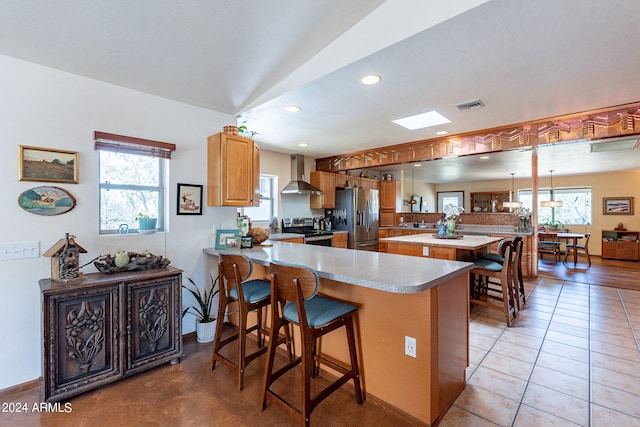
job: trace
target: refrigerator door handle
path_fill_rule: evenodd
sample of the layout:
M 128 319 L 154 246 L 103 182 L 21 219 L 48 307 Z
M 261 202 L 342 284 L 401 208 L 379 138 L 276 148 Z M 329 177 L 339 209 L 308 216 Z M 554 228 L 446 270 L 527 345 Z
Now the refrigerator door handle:
M 370 220 L 370 207 L 371 203 L 369 199 L 367 199 L 366 201 L 366 205 L 365 209 L 366 211 L 365 223 L 365 227 L 367 232 L 370 232 L 370 225 L 371 227 Z

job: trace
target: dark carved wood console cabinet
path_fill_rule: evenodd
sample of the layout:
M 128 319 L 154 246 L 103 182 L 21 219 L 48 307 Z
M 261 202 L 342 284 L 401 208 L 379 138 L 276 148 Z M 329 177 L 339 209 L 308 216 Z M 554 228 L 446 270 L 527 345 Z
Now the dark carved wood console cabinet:
M 73 283 L 66 283 L 48 279 L 40 280 L 42 312 L 43 363 L 41 385 L 41 400 L 50 402 L 62 400 L 167 362 L 178 362 L 182 352 L 181 304 L 181 270 L 171 267 L 155 270 L 110 274 L 95 273 L 86 275 L 83 280 Z

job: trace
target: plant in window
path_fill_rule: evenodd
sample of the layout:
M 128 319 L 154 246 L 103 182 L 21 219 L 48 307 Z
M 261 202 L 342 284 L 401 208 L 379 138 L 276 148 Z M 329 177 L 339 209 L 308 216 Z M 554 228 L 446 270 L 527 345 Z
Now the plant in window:
M 152 218 L 148 215 L 140 212 L 134 219 L 134 220 L 139 222 L 139 229 L 142 231 L 155 231 L 157 224 L 157 218 Z

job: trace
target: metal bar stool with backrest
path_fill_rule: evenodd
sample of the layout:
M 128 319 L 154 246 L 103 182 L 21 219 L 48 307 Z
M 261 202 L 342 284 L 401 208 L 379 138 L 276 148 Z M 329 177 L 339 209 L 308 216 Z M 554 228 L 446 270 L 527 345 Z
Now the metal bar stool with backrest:
M 243 387 L 245 367 L 252 361 L 267 351 L 267 347 L 264 343 L 264 337 L 269 332 L 263 327 L 262 309 L 270 304 L 271 286 L 269 281 L 259 279 L 247 280 L 251 275 L 253 270 L 252 260 L 244 256 L 235 254 L 219 253 L 218 269 L 220 288 L 218 310 L 218 319 L 212 354 L 211 369 L 215 369 L 216 362 L 220 362 L 237 374 L 238 387 L 241 391 Z M 224 324 L 223 320 L 228 308 L 232 303 L 237 303 L 238 325 L 237 331 L 232 335 L 222 339 L 223 328 Z M 221 349 L 230 343 L 237 340 L 238 345 L 237 358 L 234 362 L 222 354 Z M 255 331 L 257 335 L 257 350 L 247 354 L 247 334 Z M 289 331 L 288 327 L 285 331 L 285 336 L 276 338 L 276 345 L 286 343 L 290 359 L 293 359 Z M 256 309 L 257 321 L 255 325 L 248 327 L 248 313 Z
M 569 253 L 573 254 L 573 251 L 576 251 L 578 255 L 585 255 L 587 259 L 588 265 L 591 266 L 590 255 L 589 256 L 588 246 L 590 237 L 590 233 L 585 233 L 585 241 L 584 245 L 582 244 L 576 244 L 574 249 L 573 243 L 566 243 L 566 251 L 564 259 L 564 263 L 566 263 Z
M 516 318 L 516 305 L 514 295 L 514 287 L 513 270 L 512 266 L 515 261 L 515 251 L 511 239 L 505 239 L 501 246 L 504 247 L 504 259 L 502 264 L 486 259 L 479 258 L 473 261 L 475 267 L 471 270 L 472 290 L 470 298 L 471 303 L 490 307 L 502 311 L 505 316 L 507 326 L 511 327 L 511 317 Z
M 302 344 L 300 356 L 274 372 L 275 347 L 270 339 L 264 378 L 261 409 L 265 409 L 267 400 L 274 402 L 299 419 L 304 427 L 310 424 L 310 414 L 318 404 L 348 381 L 353 379 L 357 404 L 362 404 L 362 397 L 359 368 L 357 359 L 353 316 L 357 311 L 357 307 L 341 301 L 318 295 L 319 279 L 316 271 L 304 266 L 271 262 L 271 335 L 275 336 L 281 327 L 287 327 L 291 324 L 299 326 Z M 335 360 L 331 360 L 317 352 L 319 338 L 341 327 L 345 326 L 350 358 L 350 366 Z M 277 379 L 300 363 L 302 372 L 301 377 L 302 396 L 300 408 L 296 407 L 272 390 L 272 386 Z M 311 391 L 312 377 L 317 376 L 316 363 L 324 364 L 342 375 L 312 397 Z

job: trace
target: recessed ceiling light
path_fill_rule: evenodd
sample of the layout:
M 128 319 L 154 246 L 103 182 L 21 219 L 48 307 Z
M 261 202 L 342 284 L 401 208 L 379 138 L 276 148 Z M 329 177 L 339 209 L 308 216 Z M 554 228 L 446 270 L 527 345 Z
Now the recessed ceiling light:
M 367 85 L 373 85 L 379 83 L 381 80 L 381 76 L 380 76 L 376 74 L 367 74 L 361 78 L 361 83 Z
M 481 156 L 480 158 L 481 160 L 485 160 L 490 158 L 490 156 Z
M 436 135 L 444 135 L 448 134 L 448 131 L 440 131 L 436 132 Z
M 302 147 L 306 147 L 310 144 L 306 143 L 299 143 L 298 146 Z
M 424 128 L 441 124 L 450 123 L 450 120 L 435 111 L 428 112 L 395 120 L 392 121 L 397 124 L 410 130 L 414 130 Z
M 301 109 L 301 107 L 296 105 L 290 105 L 286 107 L 285 106 L 285 110 L 289 112 L 299 112 Z

